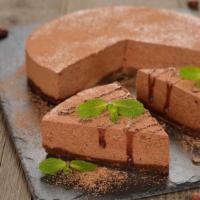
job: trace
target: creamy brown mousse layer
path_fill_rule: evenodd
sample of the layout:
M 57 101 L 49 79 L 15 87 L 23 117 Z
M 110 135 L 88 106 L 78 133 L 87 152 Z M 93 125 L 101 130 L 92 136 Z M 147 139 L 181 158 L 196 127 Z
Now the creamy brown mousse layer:
M 105 76 L 117 70 L 122 67 L 130 67 L 136 69 L 151 67 L 151 66 L 158 67 L 180 66 L 190 64 L 200 65 L 200 20 L 194 17 L 177 13 L 170 11 L 147 8 L 140 8 L 121 6 L 101 8 L 76 12 L 65 16 L 46 24 L 32 33 L 27 41 L 26 48 L 26 64 L 28 77 L 37 90 L 56 101 L 63 99 L 83 89 L 93 86 Z
M 168 172 L 169 158 L 169 140 L 168 136 L 159 123 L 150 114 L 147 110 L 141 116 L 132 119 L 124 117 L 120 119 L 119 123 L 115 124 L 109 119 L 109 115 L 106 112 L 94 119 L 86 121 L 81 121 L 78 115 L 75 111 L 76 107 L 88 99 L 98 98 L 102 98 L 107 101 L 122 98 L 130 98 L 131 94 L 117 83 L 113 83 L 105 86 L 99 86 L 85 90 L 66 100 L 57 106 L 44 116 L 41 127 L 42 133 L 43 146 L 49 154 L 57 156 L 67 156 L 71 155 L 76 158 L 82 158 L 88 160 L 104 161 L 109 163 L 124 164 L 128 166 L 135 166 L 150 169 L 156 169 L 162 172 Z
M 190 133 L 200 137 L 200 92 L 193 92 L 194 83 L 193 81 L 185 80 L 181 79 L 180 75 L 178 74 L 178 70 L 174 68 L 169 68 L 167 69 L 143 69 L 138 71 L 136 80 L 136 84 L 137 98 L 145 104 L 151 109 L 159 113 L 163 116 L 168 118 L 187 128 L 189 128 L 196 131 Z

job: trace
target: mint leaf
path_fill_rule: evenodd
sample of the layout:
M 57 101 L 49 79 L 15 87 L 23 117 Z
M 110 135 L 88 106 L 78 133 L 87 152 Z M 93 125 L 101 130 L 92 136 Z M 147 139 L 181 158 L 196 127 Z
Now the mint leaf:
M 69 166 L 66 165 L 68 164 L 64 161 L 60 159 L 56 158 L 49 158 L 45 160 L 44 160 L 39 164 L 39 168 L 42 173 L 46 175 L 53 175 L 57 173 L 58 172 L 63 170 L 65 172 L 69 170 Z
M 39 164 L 39 168 L 41 172 L 45 175 L 55 175 L 57 172 L 62 171 L 67 175 L 68 174 L 73 171 L 71 170 L 73 169 L 82 172 L 92 171 L 96 170 L 97 166 L 97 165 L 92 163 L 81 160 L 72 160 L 71 162 L 67 161 L 64 161 L 60 159 L 56 158 L 49 158 L 45 160 L 44 160 Z
M 122 116 L 129 117 L 135 117 L 140 115 L 144 113 L 145 111 L 143 104 L 138 101 L 134 99 L 123 99 L 115 100 L 109 103 L 108 103 L 101 99 L 91 99 L 93 100 L 89 100 L 86 102 L 77 107 L 77 111 L 82 119 L 88 119 L 96 117 L 106 110 L 110 113 L 110 117 L 112 122 L 117 123 L 118 120 L 120 115 Z
M 121 116 L 130 117 L 136 117 L 144 113 L 145 111 L 143 104 L 138 101 L 134 99 L 119 99 L 121 100 L 116 100 L 111 103 L 118 108 L 118 111 Z
M 97 165 L 92 163 L 81 160 L 73 160 L 70 162 L 70 166 L 71 168 L 81 172 L 93 171 L 96 170 L 97 166 Z
M 103 112 L 105 111 L 107 104 L 103 99 L 97 99 L 99 98 L 95 99 L 89 100 L 77 107 L 77 111 L 79 114 L 82 120 L 83 119 L 88 119 L 93 118 L 98 116 Z
M 71 171 L 70 166 L 70 162 L 68 161 L 66 161 L 66 168 L 63 169 L 64 174 L 66 174 L 66 175 L 70 173 Z
M 196 81 L 200 80 L 200 69 L 199 67 L 189 66 L 187 67 L 182 67 L 179 72 L 181 77 L 184 79 L 188 80 L 192 80 Z
M 119 118 L 118 108 L 112 104 L 108 104 L 108 110 L 110 114 L 111 120 L 113 123 L 117 123 L 117 122 Z

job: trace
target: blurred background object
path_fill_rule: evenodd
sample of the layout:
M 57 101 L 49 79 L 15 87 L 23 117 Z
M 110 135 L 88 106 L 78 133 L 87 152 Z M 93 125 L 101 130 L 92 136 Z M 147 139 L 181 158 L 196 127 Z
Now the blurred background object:
M 8 30 L 4 28 L 0 28 L 0 40 L 6 38 L 8 35 Z
M 188 10 L 188 6 L 191 8 L 195 8 L 198 4 L 198 0 L 83 0 L 41 0 L 43 1 L 37 0 L 34 1 L 30 0 L 0 0 L 0 25 L 5 27 L 9 27 L 15 25 L 23 24 L 24 25 L 32 23 L 42 23 L 49 20 L 54 18 L 76 10 L 83 9 L 98 7 L 112 5 L 128 5 L 141 6 L 145 6 L 178 10 L 185 12 L 193 12 L 190 10 Z M 199 13 L 192 13 L 196 15 L 199 15 Z
M 192 195 L 192 200 L 200 200 L 200 193 L 194 192 Z
M 199 6 L 199 1 L 197 0 L 188 0 L 187 4 L 189 8 L 194 10 L 198 10 Z

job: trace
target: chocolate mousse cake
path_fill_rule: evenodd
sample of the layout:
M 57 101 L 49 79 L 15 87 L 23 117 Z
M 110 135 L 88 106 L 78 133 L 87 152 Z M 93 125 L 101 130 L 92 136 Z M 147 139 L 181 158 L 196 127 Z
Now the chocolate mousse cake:
M 108 102 L 117 99 L 132 98 L 131 94 L 117 83 L 113 83 L 105 86 L 99 86 L 85 90 L 75 95 L 61 103 L 44 116 L 41 126 L 43 145 L 46 151 L 51 155 L 62 157 L 72 156 L 74 158 L 80 158 L 86 160 L 102 161 L 108 163 L 139 167 L 149 169 L 159 170 L 163 173 L 168 173 L 169 157 L 169 140 L 168 136 L 162 127 L 155 118 L 153 118 L 147 110 L 141 115 L 135 118 L 128 118 L 124 117 L 120 118 L 119 122 L 115 124 L 110 119 L 107 112 L 104 113 L 96 118 L 89 120 L 80 120 L 80 118 L 76 111 L 77 106 L 90 99 L 101 98 Z
M 175 122 L 183 127 L 190 129 L 194 131 L 188 133 L 196 136 L 200 136 L 200 122 L 199 124 L 200 116 L 200 92 L 193 92 L 194 82 L 189 80 L 185 80 L 181 78 L 176 68 L 167 68 L 165 69 L 142 69 L 138 71 L 136 80 L 136 84 L 137 98 L 145 104 L 149 108 L 164 117 L 169 119 L 173 122 Z
M 194 17 L 181 14 L 170 11 L 147 8 L 140 8 L 121 6 L 102 8 L 80 11 L 67 15 L 44 25 L 33 32 L 27 40 L 26 49 L 26 61 L 27 73 L 29 82 L 33 89 L 41 94 L 54 103 L 58 102 L 72 95 L 81 90 L 95 85 L 105 76 L 119 69 L 129 67 L 134 69 L 147 68 L 152 65 L 156 68 L 173 66 L 194 65 L 200 65 L 200 20 Z

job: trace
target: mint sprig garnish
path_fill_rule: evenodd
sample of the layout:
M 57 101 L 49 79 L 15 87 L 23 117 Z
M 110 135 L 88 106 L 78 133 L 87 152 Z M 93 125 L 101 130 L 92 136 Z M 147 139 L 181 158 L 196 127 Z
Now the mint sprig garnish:
M 118 108 L 118 114 L 122 116 L 129 117 L 136 117 L 144 113 L 144 107 L 142 103 L 134 99 L 121 99 L 119 100 L 114 100 L 112 103 L 114 106 Z
M 107 105 L 105 101 L 102 99 L 98 99 L 98 98 L 96 99 L 88 100 L 88 101 L 80 105 L 77 109 L 77 110 L 80 115 L 81 119 L 88 119 L 93 118 L 98 116 L 104 111 L 105 111 Z
M 57 173 L 58 171 L 62 171 L 67 172 L 69 171 L 69 164 L 66 162 L 60 159 L 56 158 L 49 158 L 43 161 L 39 164 L 39 168 L 42 173 L 48 175 L 53 175 Z
M 110 113 L 110 117 L 112 122 L 117 123 L 117 122 L 119 118 L 119 114 L 117 113 L 119 113 L 118 108 L 119 107 L 117 107 L 112 104 L 108 104 L 108 112 Z
M 72 160 L 70 163 L 70 167 L 75 170 L 82 172 L 85 172 L 92 171 L 96 170 L 97 165 L 96 164 L 81 160 Z
M 43 175 L 54 175 L 59 172 L 62 171 L 67 174 L 68 173 L 70 173 L 70 171 L 75 170 L 81 172 L 85 172 L 92 171 L 96 170 L 97 166 L 96 164 L 81 160 L 73 160 L 69 162 L 70 161 L 65 161 L 61 159 L 57 158 L 48 158 L 39 163 L 39 168 Z
M 190 80 L 199 81 L 200 79 L 200 69 L 199 67 L 189 66 L 188 67 L 184 67 L 180 68 L 180 74 L 183 79 Z
M 89 100 L 82 104 L 77 107 L 77 111 L 81 119 L 90 119 L 96 117 L 97 117 L 105 111 L 108 110 L 109 114 L 110 114 L 110 118 L 112 122 L 117 123 L 119 119 L 120 116 L 129 117 L 133 118 L 138 116 L 144 113 L 145 111 L 144 107 L 142 103 L 134 99 L 122 99 L 114 100 L 111 102 L 107 102 L 102 99 L 98 98 L 97 99 L 93 99 Z
M 192 91 L 200 91 L 200 67 L 191 66 L 188 66 L 180 68 L 179 72 L 181 77 L 186 80 L 188 80 L 195 81 L 194 88 L 193 87 Z

